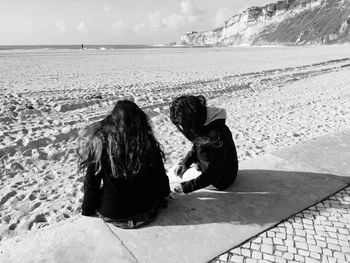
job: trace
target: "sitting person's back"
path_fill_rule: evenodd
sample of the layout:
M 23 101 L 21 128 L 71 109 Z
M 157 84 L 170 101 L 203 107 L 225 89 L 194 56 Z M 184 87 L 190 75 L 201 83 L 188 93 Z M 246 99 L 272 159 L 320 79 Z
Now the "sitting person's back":
M 126 228 L 134 228 L 151 222 L 163 200 L 170 193 L 168 177 L 166 175 L 162 159 L 163 155 L 158 143 L 153 135 L 145 113 L 132 102 L 128 101 L 120 101 L 116 105 L 112 113 L 99 123 L 94 129 L 85 154 L 80 165 L 82 169 L 87 168 L 84 186 L 84 196 L 82 208 L 82 214 L 88 216 L 96 214 L 119 227 Z

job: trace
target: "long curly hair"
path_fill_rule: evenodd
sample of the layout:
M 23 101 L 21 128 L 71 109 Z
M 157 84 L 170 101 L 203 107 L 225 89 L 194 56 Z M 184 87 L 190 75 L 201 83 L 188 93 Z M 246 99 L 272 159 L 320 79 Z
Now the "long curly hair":
M 206 101 L 205 97 L 201 95 L 197 96 L 189 95 L 184 95 L 174 99 L 170 107 L 170 118 L 172 122 L 177 128 L 186 138 L 192 141 L 199 136 L 206 120 L 207 112 Z
M 111 113 L 107 117 L 88 128 L 82 136 L 88 141 L 81 143 L 78 151 L 79 157 L 79 170 L 83 170 L 93 163 L 95 166 L 95 174 L 99 173 L 102 168 L 102 159 L 107 158 L 110 168 L 112 177 L 117 178 L 123 177 L 130 179 L 139 172 L 142 166 L 151 161 L 150 157 L 159 153 L 164 160 L 164 154 L 159 143 L 154 136 L 146 114 L 133 102 L 128 100 L 122 100 L 117 102 Z

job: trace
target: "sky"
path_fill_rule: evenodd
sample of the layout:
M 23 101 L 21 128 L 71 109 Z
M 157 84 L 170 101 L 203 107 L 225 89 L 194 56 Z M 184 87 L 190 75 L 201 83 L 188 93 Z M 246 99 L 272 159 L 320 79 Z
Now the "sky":
M 0 0 L 0 45 L 40 45 L 99 44 L 114 44 L 118 45 L 133 44 L 161 44 L 176 41 L 185 33 L 189 31 L 202 31 L 214 29 L 223 25 L 225 20 L 251 6 L 262 6 L 275 0 Z

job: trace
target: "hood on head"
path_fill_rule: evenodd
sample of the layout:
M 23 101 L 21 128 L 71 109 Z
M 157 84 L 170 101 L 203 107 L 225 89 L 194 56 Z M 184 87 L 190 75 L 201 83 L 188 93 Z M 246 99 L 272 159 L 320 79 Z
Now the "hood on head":
M 227 117 L 227 115 L 225 109 L 222 109 L 214 107 L 207 107 L 207 117 L 205 122 L 204 125 L 205 126 L 216 120 L 221 119 L 226 119 Z

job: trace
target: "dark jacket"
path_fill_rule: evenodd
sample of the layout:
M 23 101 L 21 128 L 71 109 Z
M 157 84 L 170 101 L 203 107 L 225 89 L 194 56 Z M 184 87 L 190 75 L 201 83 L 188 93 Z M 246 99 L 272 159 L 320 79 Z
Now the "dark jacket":
M 193 163 L 197 163 L 202 174 L 198 177 L 192 180 L 181 183 L 184 193 L 190 192 L 212 185 L 220 190 L 224 190 L 231 185 L 236 177 L 238 169 L 238 162 L 236 148 L 230 130 L 225 124 L 225 119 L 220 118 L 214 120 L 204 127 L 201 138 L 199 140 L 195 140 L 192 149 L 180 163 L 189 168 Z
M 132 179 L 118 178 L 114 178 L 110 175 L 111 171 L 108 161 L 106 157 L 102 158 L 102 170 L 95 176 L 95 165 L 91 164 L 88 168 L 86 173 L 84 185 L 84 195 L 82 207 L 82 214 L 87 216 L 94 215 L 96 210 L 103 216 L 114 219 L 126 219 L 140 214 L 150 210 L 158 199 L 168 196 L 170 192 L 169 181 L 165 171 L 162 159 L 159 153 L 155 154 L 150 154 L 149 160 Z M 103 182 L 103 186 L 101 188 L 101 178 Z

